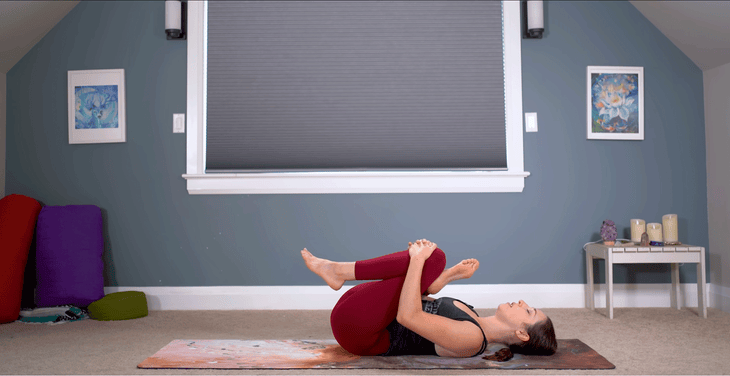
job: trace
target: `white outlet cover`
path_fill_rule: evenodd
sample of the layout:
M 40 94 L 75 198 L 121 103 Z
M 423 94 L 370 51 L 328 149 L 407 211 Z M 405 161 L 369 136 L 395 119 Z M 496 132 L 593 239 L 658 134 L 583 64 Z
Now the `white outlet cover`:
M 537 117 L 537 113 L 525 113 L 525 131 L 528 132 L 537 132 L 538 128 Z
M 182 114 L 173 114 L 173 133 L 184 133 L 185 131 L 185 115 L 184 113 Z

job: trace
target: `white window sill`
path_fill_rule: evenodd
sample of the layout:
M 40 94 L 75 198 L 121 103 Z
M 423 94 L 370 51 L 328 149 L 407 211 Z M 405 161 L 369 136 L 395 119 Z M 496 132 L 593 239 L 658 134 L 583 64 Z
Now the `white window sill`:
M 499 192 L 521 192 L 524 188 L 524 180 L 530 172 L 482 171 L 395 172 L 381 171 L 369 171 L 367 172 L 331 172 L 247 173 L 191 174 L 184 174 L 189 194 L 341 194 L 372 193 L 476 193 Z

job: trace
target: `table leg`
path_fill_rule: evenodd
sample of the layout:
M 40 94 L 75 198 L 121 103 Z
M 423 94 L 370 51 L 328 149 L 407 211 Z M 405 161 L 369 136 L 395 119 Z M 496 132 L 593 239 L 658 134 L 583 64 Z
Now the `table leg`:
M 606 284 L 607 288 L 606 303 L 608 314 L 609 319 L 613 319 L 613 273 L 612 256 L 609 251 L 606 258 Z
M 681 309 L 680 296 L 680 292 L 679 263 L 671 263 L 671 279 L 672 283 L 671 296 L 671 308 Z
M 587 280 L 586 303 L 587 307 L 591 310 L 595 310 L 594 297 L 594 287 L 593 264 L 593 256 L 587 253 L 586 254 L 586 272 Z
M 705 250 L 703 246 L 700 253 L 700 261 L 697 265 L 697 275 L 698 297 L 698 314 L 702 316 L 703 318 L 707 319 L 707 308 L 706 304 L 707 294 L 706 280 L 705 259 Z

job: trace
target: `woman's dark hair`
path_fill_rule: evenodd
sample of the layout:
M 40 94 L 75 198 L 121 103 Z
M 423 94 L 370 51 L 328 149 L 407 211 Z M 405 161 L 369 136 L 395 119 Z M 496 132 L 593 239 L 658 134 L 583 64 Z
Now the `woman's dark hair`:
M 549 316 L 546 320 L 538 322 L 526 328 L 530 340 L 517 344 L 513 344 L 506 348 L 501 349 L 494 354 L 482 357 L 488 360 L 502 361 L 506 361 L 512 358 L 514 353 L 519 353 L 527 355 L 551 355 L 555 353 L 557 349 L 557 342 L 553 325 Z

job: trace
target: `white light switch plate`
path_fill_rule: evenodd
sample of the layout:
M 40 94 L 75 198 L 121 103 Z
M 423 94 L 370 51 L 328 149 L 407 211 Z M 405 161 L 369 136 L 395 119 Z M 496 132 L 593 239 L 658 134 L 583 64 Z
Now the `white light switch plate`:
M 537 114 L 538 113 L 525 113 L 525 131 L 528 132 L 538 132 Z
M 173 133 L 184 133 L 185 131 L 185 115 L 184 113 L 182 114 L 173 114 Z

